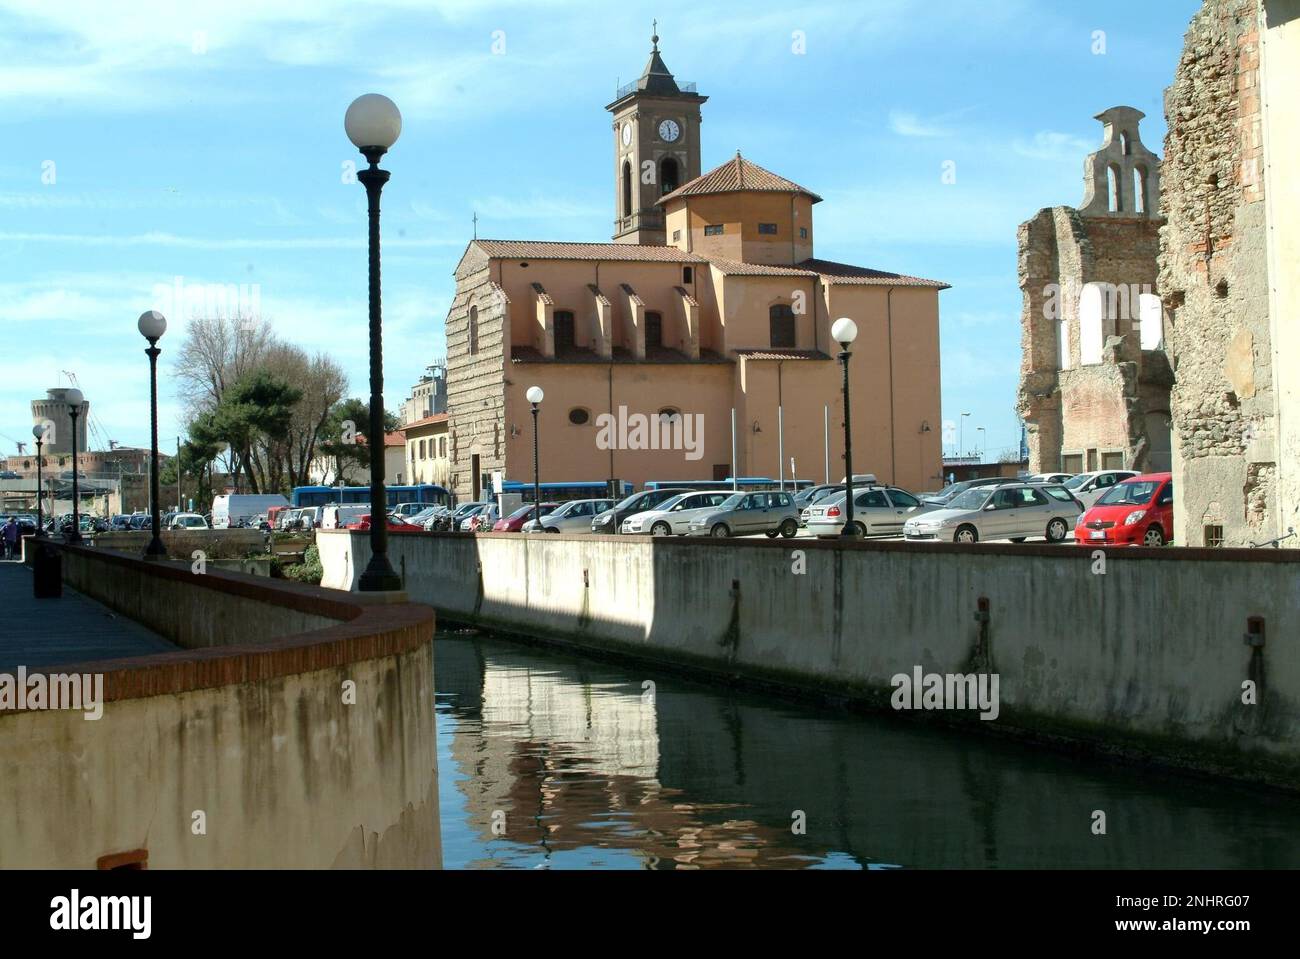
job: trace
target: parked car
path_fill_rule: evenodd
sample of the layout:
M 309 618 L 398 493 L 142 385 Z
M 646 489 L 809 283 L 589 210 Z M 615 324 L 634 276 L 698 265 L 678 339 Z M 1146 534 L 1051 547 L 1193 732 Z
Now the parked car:
M 195 513 L 180 513 L 174 515 L 170 525 L 164 527 L 170 529 L 201 529 L 205 530 L 209 528 L 207 523 L 203 516 Z
M 908 520 L 904 525 L 904 537 L 911 541 L 949 540 L 960 543 L 1005 539 L 1021 542 L 1030 537 L 1043 536 L 1050 542 L 1061 542 L 1067 537 L 1083 507 L 1063 485 L 1013 483 L 995 486 L 969 488 L 945 507 Z
M 289 506 L 288 500 L 281 494 L 224 494 L 214 497 L 210 525 L 216 529 L 245 527 L 253 521 L 256 516 L 269 511 L 274 506 Z
M 836 491 L 843 492 L 844 484 L 821 484 L 806 488 L 794 495 L 795 504 L 801 510 L 827 495 Z
M 1062 473 L 1042 473 L 1026 476 L 1023 481 L 1029 483 L 1039 483 L 1062 484 L 1067 483 L 1076 474 Z
M 451 517 L 454 511 L 450 507 L 438 505 L 432 508 L 429 516 L 423 520 L 422 525 L 426 531 L 445 531 L 451 528 Z
M 617 533 L 622 521 L 632 515 L 652 509 L 671 498 L 682 493 L 693 492 L 690 488 L 676 488 L 646 490 L 629 495 L 612 508 L 604 511 L 595 516 L 591 524 L 591 532 L 595 534 L 612 534 Z
M 1103 470 L 1078 474 L 1063 484 L 1086 508 L 1092 506 L 1102 494 L 1117 483 L 1139 475 L 1135 470 Z
M 152 530 L 152 522 L 150 514 L 133 514 L 130 519 L 130 529 L 138 531 L 141 530 Z
M 484 504 L 467 518 L 461 522 L 461 530 L 471 532 L 486 532 L 491 530 L 493 526 L 500 517 L 498 504 L 494 502 Z
M 853 521 L 858 537 L 902 535 L 904 523 L 910 518 L 936 510 L 937 506 L 923 503 L 911 493 L 895 487 L 872 487 L 859 491 L 855 485 Z M 822 499 L 804 510 L 806 527 L 820 537 L 832 537 L 840 535 L 846 522 L 846 494 L 842 492 Z
M 396 516 L 391 514 L 386 517 L 388 531 L 409 533 L 422 532 L 421 528 L 408 523 Z M 366 512 L 345 527 L 350 530 L 367 531 L 371 529 L 372 521 L 372 514 Z
M 734 493 L 715 508 L 701 511 L 690 522 L 690 536 L 728 537 L 734 535 L 748 535 L 762 532 L 773 538 L 778 534 L 790 538 L 798 534 L 798 512 L 790 493 L 766 491 L 762 492 Z
M 531 519 L 523 524 L 523 532 L 535 532 L 575 534 L 588 534 L 592 532 L 592 520 L 596 515 L 614 507 L 615 501 L 608 499 L 586 499 L 569 501 L 559 505 L 554 511 L 543 517 L 540 528 Z
M 970 489 L 987 487 L 1022 482 L 1013 478 L 1001 477 L 983 477 L 954 483 L 935 493 L 924 493 L 917 495 L 922 502 L 939 506 L 945 506 Z
M 113 516 L 110 521 L 110 530 L 115 531 L 123 531 L 131 529 L 131 515 L 119 514 Z
M 1079 516 L 1074 532 L 1074 539 L 1077 545 L 1140 545 L 1158 547 L 1174 540 L 1173 513 L 1174 486 L 1171 472 L 1139 475 L 1115 484 L 1105 491 L 1090 508 Z
M 358 522 L 361 516 L 370 514 L 370 507 L 365 504 L 335 504 L 323 507 L 320 525 L 321 529 L 336 529 L 347 528 L 352 524 Z
M 508 516 L 498 519 L 492 526 L 493 532 L 520 532 L 524 524 L 530 521 L 537 515 L 538 509 L 534 504 L 526 504 L 521 506 Z M 543 503 L 540 508 L 543 519 L 558 507 L 558 503 Z
M 689 534 L 691 521 L 703 511 L 717 509 L 732 494 L 722 491 L 701 491 L 680 494 L 663 502 L 653 509 L 632 515 L 623 520 L 619 532 L 626 534 L 648 534 L 657 536 Z

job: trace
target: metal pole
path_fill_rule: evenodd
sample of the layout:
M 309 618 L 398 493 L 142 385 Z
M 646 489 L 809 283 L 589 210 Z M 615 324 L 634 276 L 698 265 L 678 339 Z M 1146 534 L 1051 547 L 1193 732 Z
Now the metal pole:
M 778 451 L 779 475 L 779 489 L 784 492 L 784 457 L 783 434 L 783 406 L 778 405 Z
M 737 465 L 736 462 L 737 456 L 736 433 L 736 412 L 734 406 L 731 410 L 731 469 L 733 484 L 733 492 L 738 491 Z
M 824 404 L 824 483 L 829 485 L 830 472 L 829 467 L 830 460 L 829 453 L 829 406 Z
M 535 528 L 540 529 L 540 520 L 541 516 L 540 506 L 539 449 L 538 420 L 539 409 L 538 404 L 532 403 L 532 410 L 534 433 L 534 485 L 535 503 L 534 516 Z
M 82 541 L 80 530 L 78 469 L 77 464 L 77 432 L 76 421 L 79 410 L 71 410 L 70 414 L 72 426 L 72 461 L 73 483 L 72 495 L 73 505 L 73 529 L 66 542 L 79 545 Z
M 385 150 L 369 146 L 362 151 L 371 166 L 356 175 L 367 191 L 369 226 L 369 321 L 370 405 L 369 418 L 371 518 L 370 541 L 372 556 L 359 581 L 360 591 L 396 591 L 402 588 L 401 580 L 391 565 L 387 552 L 387 507 L 385 487 L 382 328 L 380 256 L 380 194 L 391 173 L 378 167 L 378 162 Z
M 853 519 L 853 475 L 851 447 L 850 403 L 848 365 L 850 354 L 848 350 L 842 347 L 839 357 L 843 372 L 842 388 L 844 407 L 844 432 L 845 450 L 846 520 L 841 534 L 842 538 L 856 539 L 856 532 Z
M 157 358 L 161 351 L 156 346 L 157 338 L 151 338 L 149 347 L 146 351 L 150 361 L 151 454 L 151 518 L 152 536 L 145 552 L 145 558 L 151 560 L 165 559 L 167 555 L 166 549 L 161 539 L 160 518 L 160 492 L 159 459 L 157 428 L 157 399 L 156 376 Z
M 38 472 L 37 483 L 37 493 L 36 498 L 38 514 L 38 520 L 36 536 L 39 538 L 44 536 L 43 508 L 42 455 L 42 440 L 38 438 L 36 441 L 37 457 L 37 468 Z
M 176 436 L 176 445 L 177 493 L 177 512 L 184 512 L 182 489 L 181 454 L 181 436 Z

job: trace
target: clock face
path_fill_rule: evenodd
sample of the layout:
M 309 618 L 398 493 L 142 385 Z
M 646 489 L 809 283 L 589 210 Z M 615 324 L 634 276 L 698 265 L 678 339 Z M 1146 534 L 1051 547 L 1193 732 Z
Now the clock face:
M 658 128 L 659 135 L 661 139 L 667 142 L 672 142 L 677 140 L 680 134 L 680 127 L 676 121 L 669 119 L 661 122 Z
M 630 123 L 623 125 L 622 132 L 622 142 L 624 146 L 630 145 L 632 138 L 632 128 Z

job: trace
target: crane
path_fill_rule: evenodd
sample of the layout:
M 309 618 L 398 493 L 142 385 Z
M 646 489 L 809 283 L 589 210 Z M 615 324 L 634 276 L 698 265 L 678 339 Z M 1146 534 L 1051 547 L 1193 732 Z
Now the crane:
M 111 442 L 104 431 L 97 415 L 92 413 L 87 418 L 87 426 L 91 435 L 100 449 L 110 449 Z M 62 370 L 63 375 L 67 377 L 72 386 L 81 389 L 80 385 L 75 372 Z

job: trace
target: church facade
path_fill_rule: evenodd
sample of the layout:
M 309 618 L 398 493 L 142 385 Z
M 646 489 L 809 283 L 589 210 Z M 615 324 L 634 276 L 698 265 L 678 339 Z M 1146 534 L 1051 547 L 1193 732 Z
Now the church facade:
M 476 239 L 468 245 L 455 271 L 456 293 L 446 319 L 451 478 L 458 499 L 488 494 L 493 472 L 526 483 L 533 473 L 532 411 L 525 391 L 540 386 L 540 471 L 543 482 L 682 481 L 726 478 L 733 475 L 837 481 L 844 475 L 841 374 L 829 327 L 840 316 L 852 317 L 859 331 L 850 362 L 854 469 L 916 491 L 941 485 L 940 377 L 938 295 L 947 283 L 820 259 L 814 254 L 813 192 L 737 154 L 716 168 L 701 174 L 700 111 L 706 99 L 667 71 L 655 42 L 646 70 L 610 104 L 615 194 L 612 242 L 586 243 Z M 627 428 L 648 419 L 661 429 Z

